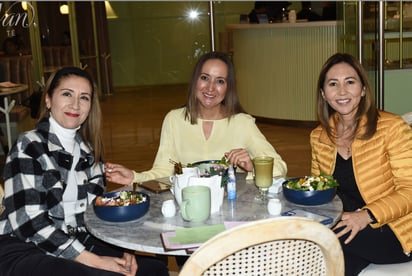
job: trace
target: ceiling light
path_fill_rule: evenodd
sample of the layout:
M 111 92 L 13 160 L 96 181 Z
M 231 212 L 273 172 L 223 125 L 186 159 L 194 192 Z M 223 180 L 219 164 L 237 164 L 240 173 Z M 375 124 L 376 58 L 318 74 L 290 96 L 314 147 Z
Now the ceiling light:
M 190 10 L 187 15 L 191 20 L 194 20 L 198 18 L 199 14 L 200 13 L 196 10 Z
M 69 14 L 69 8 L 67 4 L 63 4 L 61 5 L 60 6 L 60 13 L 63 14 Z
M 110 2 L 108 1 L 103 1 L 105 2 L 106 16 L 107 19 L 114 19 L 118 18 L 117 14 L 116 14 L 111 6 Z
M 27 10 L 27 2 L 26 1 L 22 1 L 21 4 L 22 9 L 25 11 Z

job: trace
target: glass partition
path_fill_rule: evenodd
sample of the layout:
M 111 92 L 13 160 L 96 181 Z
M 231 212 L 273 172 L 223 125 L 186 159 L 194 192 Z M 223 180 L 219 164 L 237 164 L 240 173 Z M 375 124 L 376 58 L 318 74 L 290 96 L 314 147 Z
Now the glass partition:
M 125 87 L 146 85 L 187 83 L 194 63 L 200 55 L 211 50 L 210 1 L 180 1 L 170 2 L 138 1 L 134 2 L 120 1 L 111 1 L 111 5 L 118 18 L 108 20 L 108 24 L 110 39 L 110 45 L 113 55 L 113 79 L 118 87 Z M 226 38 L 224 34 L 227 24 L 239 23 L 240 15 L 249 13 L 253 7 L 253 2 L 213 1 L 213 24 L 216 50 L 221 50 L 221 38 Z
M 355 54 L 359 57 L 367 70 L 372 85 L 375 91 L 376 99 L 378 107 L 384 110 L 399 114 L 406 113 L 412 109 L 408 103 L 412 101 L 412 95 L 409 91 L 412 84 L 411 76 L 412 62 L 412 3 L 407 1 L 348 1 L 344 3 L 344 41 L 345 51 Z

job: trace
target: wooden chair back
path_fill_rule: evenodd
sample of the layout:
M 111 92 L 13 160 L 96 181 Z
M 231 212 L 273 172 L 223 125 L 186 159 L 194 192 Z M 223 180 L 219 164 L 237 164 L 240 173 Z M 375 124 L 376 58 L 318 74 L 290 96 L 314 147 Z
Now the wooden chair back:
M 44 67 L 51 67 L 57 70 L 62 67 L 69 66 L 73 66 L 73 63 L 72 50 L 71 46 L 44 46 L 42 47 L 43 59 L 43 63 Z
M 212 275 L 325 275 L 329 276 L 338 275 L 344 275 L 344 262 L 343 253 L 339 241 L 334 232 L 322 224 L 305 218 L 278 217 L 249 223 L 227 230 L 217 235 L 205 243 L 195 251 L 187 261 L 178 275 L 183 276 Z

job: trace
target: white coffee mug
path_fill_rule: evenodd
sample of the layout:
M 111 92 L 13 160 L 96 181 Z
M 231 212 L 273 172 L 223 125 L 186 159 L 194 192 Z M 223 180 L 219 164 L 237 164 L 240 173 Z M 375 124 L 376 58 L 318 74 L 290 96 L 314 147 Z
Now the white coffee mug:
M 175 198 L 179 206 L 181 206 L 182 200 L 182 189 L 188 186 L 190 178 L 195 177 L 189 174 L 182 174 L 180 175 L 171 176 L 171 181 L 173 177 L 173 186 L 171 190 L 171 191 Z
M 179 206 L 181 206 L 182 201 L 182 197 L 181 190 L 186 187 L 188 186 L 189 180 L 192 177 L 199 177 L 200 172 L 198 167 L 191 167 L 189 168 L 183 168 L 183 174 L 179 174 L 170 176 L 169 179 L 173 186 L 171 189 L 171 191 L 175 198 Z

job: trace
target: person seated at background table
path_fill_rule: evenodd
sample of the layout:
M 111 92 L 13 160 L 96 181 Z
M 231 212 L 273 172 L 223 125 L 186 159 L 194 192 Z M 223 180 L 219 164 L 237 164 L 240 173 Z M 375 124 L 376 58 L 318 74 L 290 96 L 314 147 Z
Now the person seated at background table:
M 340 240 L 344 253 L 346 275 L 356 275 L 370 263 L 383 264 L 398 263 L 411 261 L 412 239 L 412 129 L 397 115 L 378 110 L 375 105 L 371 88 L 365 71 L 361 64 L 352 55 L 337 53 L 329 58 L 323 66 L 320 73 L 317 90 L 317 111 L 320 125 L 312 131 L 310 138 L 312 150 L 312 165 L 311 174 L 316 175 L 322 173 L 334 176 L 340 184 L 337 193 L 343 201 L 343 214 L 340 221 L 333 228 Z
M 87 72 L 75 67 L 67 67 L 56 72 L 48 81 L 44 92 L 42 113 L 35 129 L 19 135 L 7 158 L 4 170 L 5 190 L 4 205 L 5 209 L 0 218 L 0 275 L 64 275 L 168 275 L 166 264 L 153 258 L 140 258 L 136 261 L 135 255 L 96 239 L 87 232 L 84 223 L 83 214 L 95 196 L 103 193 L 106 185 L 103 169 L 102 155 L 103 151 L 101 128 L 101 115 L 98 95 L 93 82 Z
M 5 55 L 8 56 L 13 56 L 26 54 L 24 43 L 20 35 L 14 35 L 16 36 L 9 37 L 4 40 L 2 44 L 2 49 Z
M 336 20 L 337 18 L 337 14 L 336 10 L 337 6 L 336 5 L 336 1 L 323 1 L 322 4 L 322 20 Z
M 255 123 L 255 119 L 244 111 L 239 101 L 237 92 L 234 67 L 230 59 L 226 54 L 217 52 L 209 52 L 200 57 L 194 68 L 189 85 L 189 91 L 187 101 L 184 107 L 172 110 L 165 116 L 162 127 L 159 148 L 152 168 L 147 171 L 138 173 L 118 164 L 105 163 L 107 180 L 121 184 L 131 184 L 168 176 L 174 174 L 174 166 L 170 160 L 186 164 L 204 160 L 220 160 L 224 155 L 231 164 L 247 172 L 252 172 L 253 168 L 252 157 L 265 155 L 274 157 L 273 176 L 285 176 L 287 171 L 286 164 L 260 131 Z
M 267 16 L 268 8 L 267 9 L 267 4 L 266 2 L 256 1 L 254 5 L 254 9 L 248 14 L 249 22 L 250 23 L 260 23 L 259 20 L 258 15 L 260 15 L 262 14 Z

